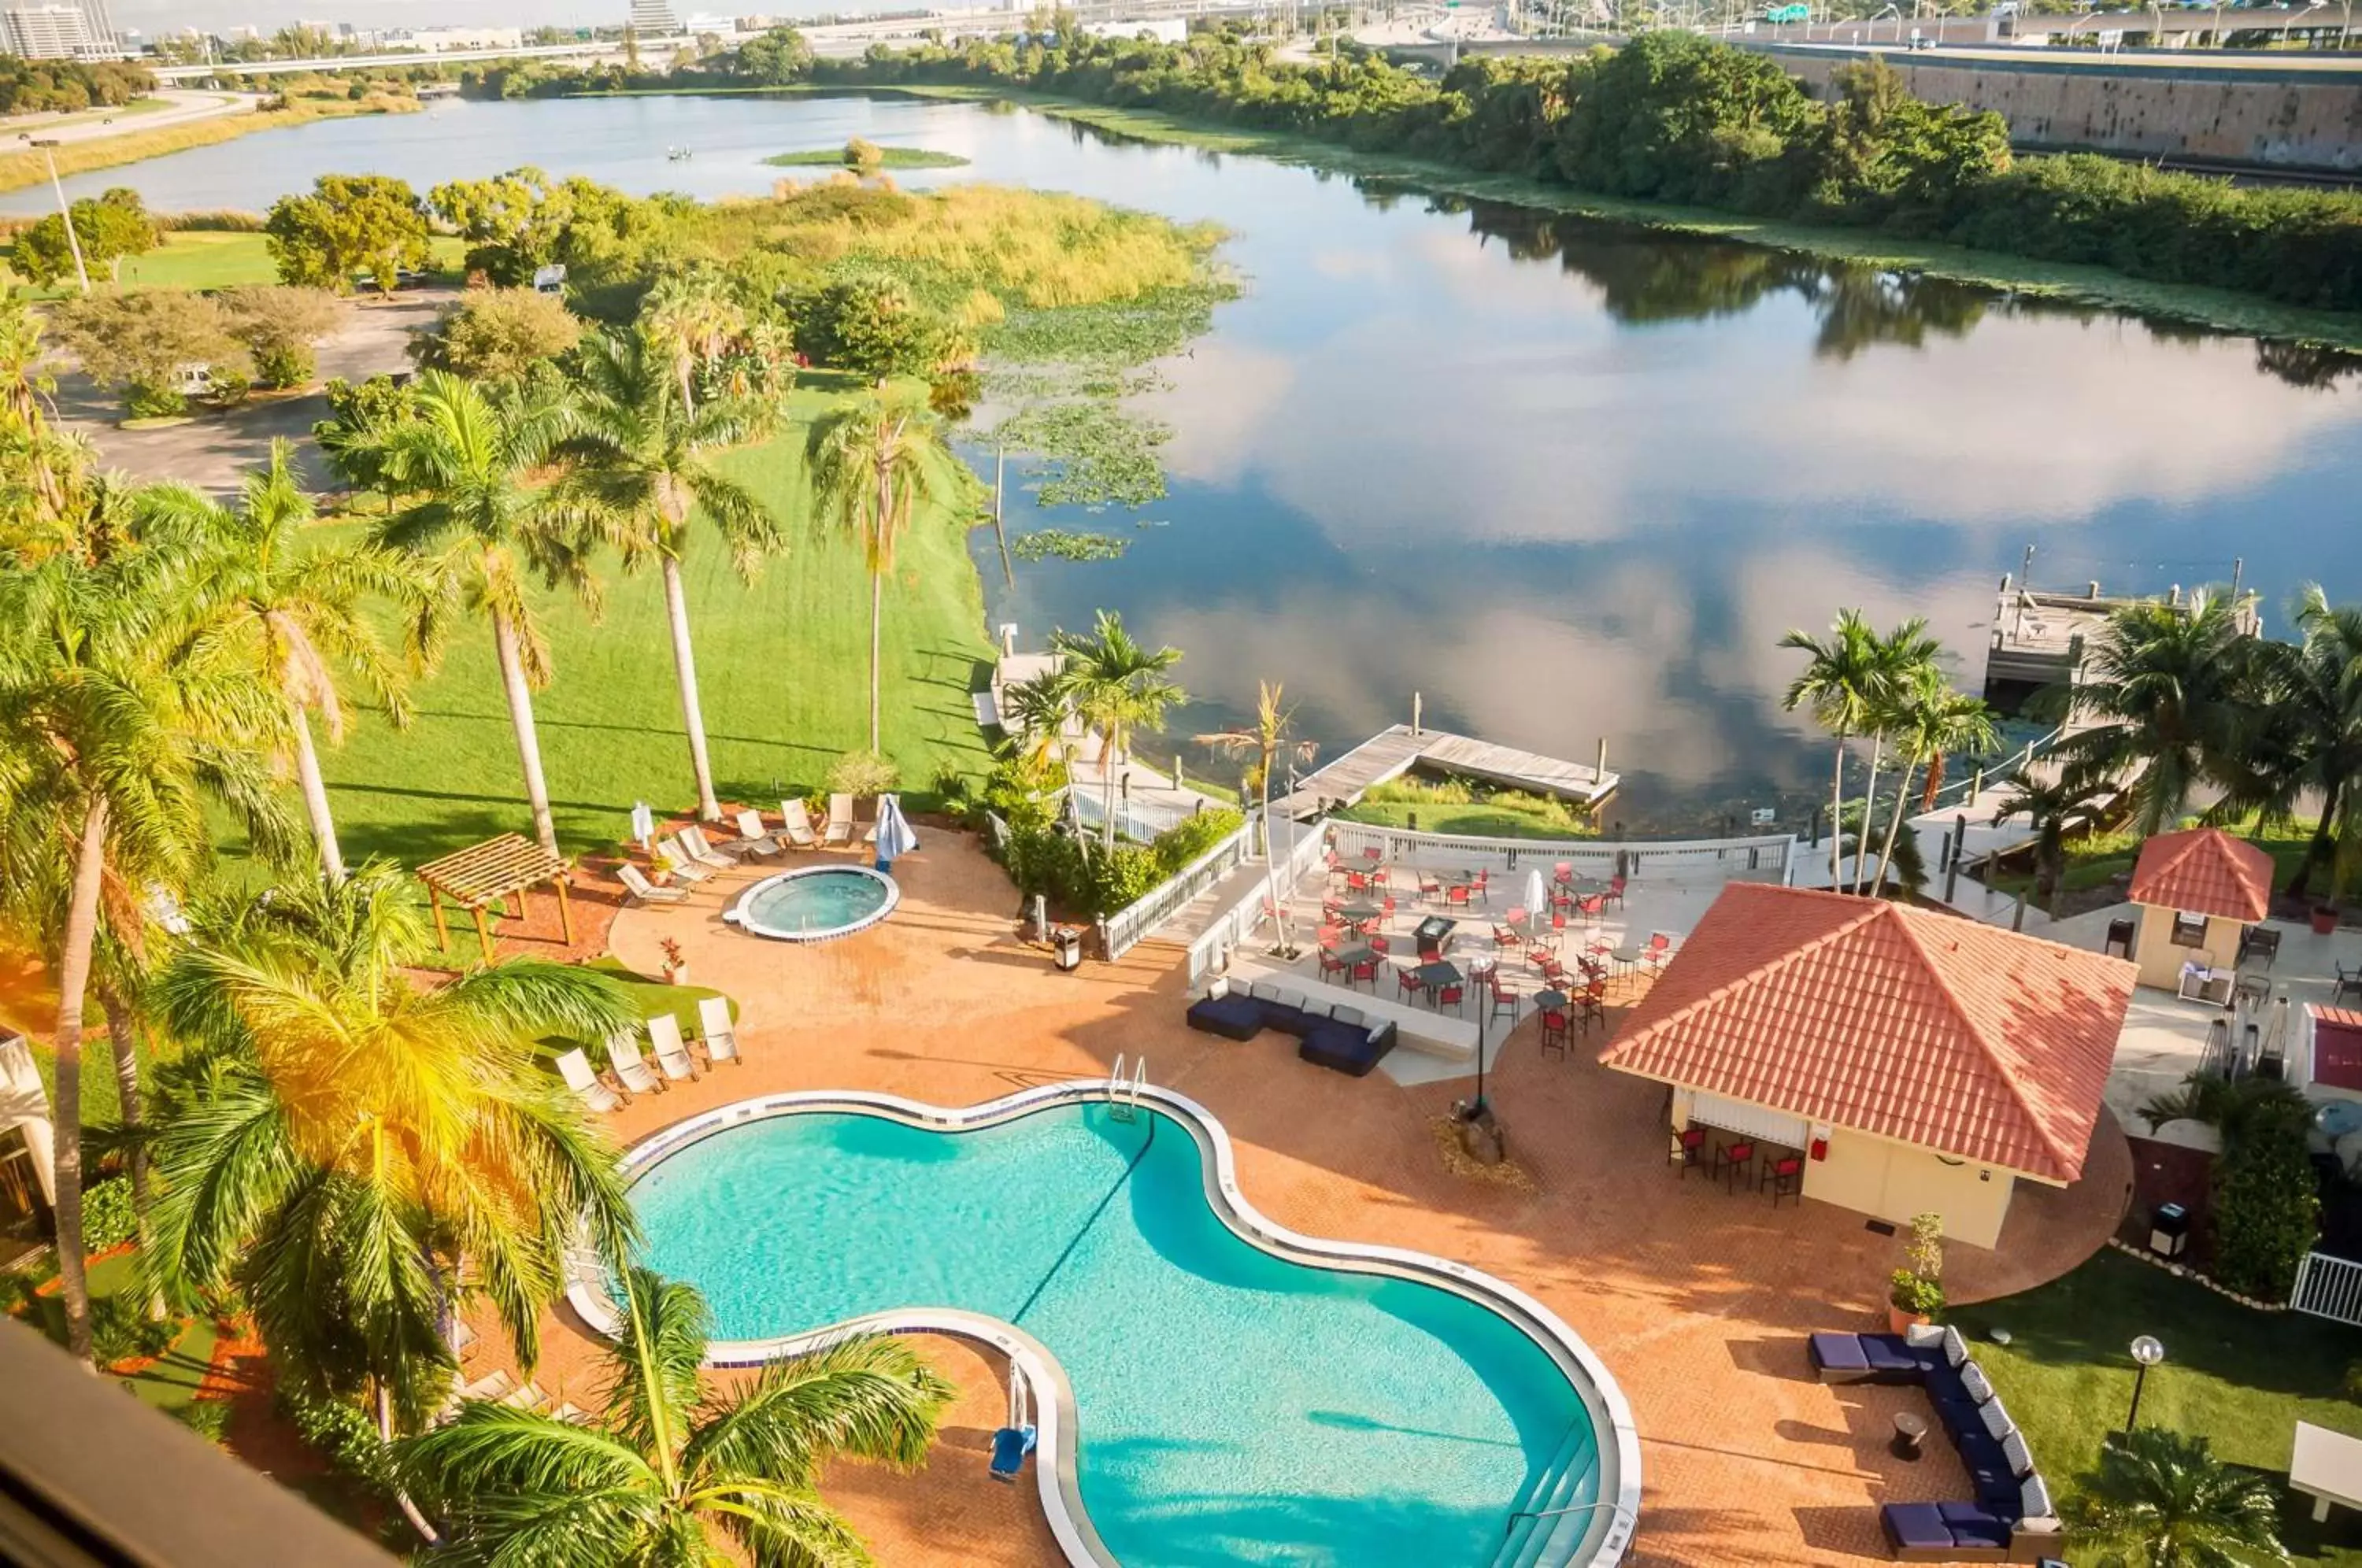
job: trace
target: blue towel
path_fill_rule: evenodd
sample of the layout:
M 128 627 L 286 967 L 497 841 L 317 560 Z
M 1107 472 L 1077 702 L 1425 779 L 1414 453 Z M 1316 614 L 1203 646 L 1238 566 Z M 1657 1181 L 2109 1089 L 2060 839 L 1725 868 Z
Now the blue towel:
M 1021 1471 L 1025 1457 L 1033 1451 L 1037 1441 L 1036 1429 L 1030 1424 L 1021 1428 L 1001 1428 L 993 1436 L 990 1473 L 995 1479 L 1012 1481 Z

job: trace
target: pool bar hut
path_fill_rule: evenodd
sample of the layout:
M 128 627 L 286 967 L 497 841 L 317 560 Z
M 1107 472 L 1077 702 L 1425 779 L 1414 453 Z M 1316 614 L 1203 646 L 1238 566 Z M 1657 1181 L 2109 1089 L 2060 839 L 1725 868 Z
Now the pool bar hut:
M 1737 1191 L 1793 1192 L 1903 1226 L 1924 1211 L 1940 1214 L 1947 1237 L 1990 1249 L 1998 1242 L 2018 1180 L 2064 1187 L 2081 1177 L 2135 979 L 2131 964 L 1959 918 L 1883 900 L 1765 884 L 1734 883 L 1725 889 L 1601 1055 L 1605 1066 L 1670 1086 L 1669 1158 Z
M 570 944 L 575 937 L 568 899 L 568 862 L 518 834 L 509 833 L 421 866 L 417 874 L 429 890 L 430 907 L 438 941 L 447 948 L 450 942 L 442 901 L 447 898 L 472 913 L 483 959 L 490 964 L 495 955 L 486 910 L 491 903 L 515 897 L 517 919 L 525 916 L 524 894 L 531 889 L 546 882 L 554 887 L 565 941 Z
M 2208 827 L 2153 835 L 2142 845 L 2126 894 L 2139 911 L 2131 955 L 2142 985 L 2174 990 L 2196 999 L 2229 1003 L 2234 972 L 2246 950 L 2250 928 L 2260 926 L 2269 911 L 2275 867 L 2266 851 L 2218 829 Z

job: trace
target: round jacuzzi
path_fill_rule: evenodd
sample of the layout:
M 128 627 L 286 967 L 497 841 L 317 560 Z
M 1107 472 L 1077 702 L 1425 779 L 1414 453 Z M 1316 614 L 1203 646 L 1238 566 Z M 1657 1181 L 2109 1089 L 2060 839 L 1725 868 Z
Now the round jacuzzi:
M 900 890 L 891 877 L 865 867 L 848 865 L 810 867 L 772 876 L 752 886 L 724 916 L 749 933 L 765 937 L 797 942 L 820 942 L 846 934 L 882 921 L 898 903 Z

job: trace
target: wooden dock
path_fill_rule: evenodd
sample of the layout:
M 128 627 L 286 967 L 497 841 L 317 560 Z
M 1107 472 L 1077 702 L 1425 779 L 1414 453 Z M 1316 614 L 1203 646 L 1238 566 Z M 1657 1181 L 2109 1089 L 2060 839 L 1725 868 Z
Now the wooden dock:
M 2014 711 L 2027 695 L 2045 687 L 2075 682 L 2086 660 L 2088 649 L 2117 612 L 2140 604 L 2160 602 L 2160 599 L 2103 596 L 2096 580 L 2080 592 L 2037 590 L 2003 577 L 1987 649 L 1983 694 L 2006 711 Z M 2238 631 L 2244 635 L 2257 635 L 2261 625 L 2255 593 L 2240 594 L 2235 585 L 2230 607 Z M 2161 601 L 2180 610 L 2189 603 L 2178 585 Z
M 1299 780 L 1294 792 L 1273 799 L 1272 809 L 1301 820 L 1327 808 L 1353 804 L 1369 790 L 1418 767 L 1473 778 L 1510 788 L 1553 796 L 1593 809 L 1604 802 L 1618 785 L 1618 776 L 1612 771 L 1433 730 L 1397 724 L 1379 733 Z

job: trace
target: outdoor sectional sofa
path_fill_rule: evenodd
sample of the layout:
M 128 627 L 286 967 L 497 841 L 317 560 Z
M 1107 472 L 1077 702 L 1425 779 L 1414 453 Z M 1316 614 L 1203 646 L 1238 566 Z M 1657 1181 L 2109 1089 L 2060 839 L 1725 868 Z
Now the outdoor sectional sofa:
M 1300 1059 L 1356 1077 L 1367 1075 L 1396 1044 L 1397 1027 L 1390 1019 L 1370 1023 L 1360 1010 L 1347 1005 L 1325 1006 L 1268 981 L 1258 981 L 1246 990 L 1233 989 L 1227 978 L 1216 978 L 1206 996 L 1187 1009 L 1187 1022 L 1191 1028 L 1237 1041 L 1249 1041 L 1264 1028 L 1297 1036 Z
M 1823 1383 L 1871 1383 L 1922 1386 L 1970 1476 L 1976 1494 L 1970 1501 L 1888 1504 L 1881 1508 L 1882 1524 L 1893 1555 L 1897 1561 L 1943 1562 L 1986 1561 L 2029 1563 L 2059 1554 L 2063 1540 L 2047 1484 L 2035 1466 L 2029 1449 L 1956 1328 L 1913 1328 L 1906 1336 L 1827 1332 L 1811 1334 L 1807 1350 L 1814 1372 Z

